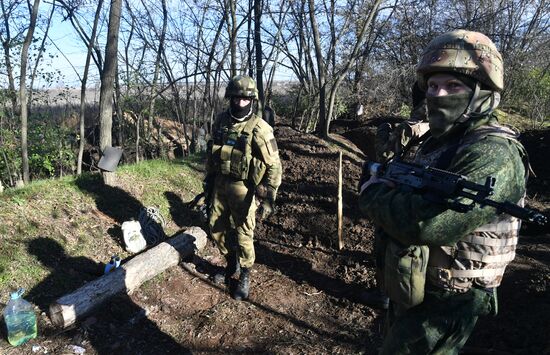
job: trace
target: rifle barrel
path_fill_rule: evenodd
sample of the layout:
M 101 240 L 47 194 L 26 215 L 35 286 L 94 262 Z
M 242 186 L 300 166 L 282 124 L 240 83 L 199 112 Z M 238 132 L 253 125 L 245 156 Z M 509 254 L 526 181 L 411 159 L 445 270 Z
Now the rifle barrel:
M 501 203 L 488 199 L 486 199 L 480 202 L 481 205 L 486 205 L 491 206 L 497 209 L 500 213 L 505 213 L 518 218 L 524 220 L 543 226 L 547 223 L 547 217 L 537 211 L 514 204 L 507 201 Z

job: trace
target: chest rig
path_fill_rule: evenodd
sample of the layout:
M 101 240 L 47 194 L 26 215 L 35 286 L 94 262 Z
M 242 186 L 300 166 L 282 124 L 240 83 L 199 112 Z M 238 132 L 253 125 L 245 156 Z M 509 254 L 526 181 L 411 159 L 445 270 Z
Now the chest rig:
M 500 285 L 506 266 L 514 259 L 521 221 L 514 217 L 504 214 L 500 214 L 491 222 L 479 227 L 453 245 L 449 246 L 430 246 L 427 274 L 428 283 L 437 287 L 458 292 L 465 292 L 474 286 L 485 288 L 494 288 Z M 525 151 L 518 141 L 515 132 L 503 126 L 493 124 L 480 127 L 469 133 L 460 140 L 435 149 L 425 154 L 421 147 L 415 158 L 415 162 L 422 164 L 444 169 L 448 166 L 453 156 L 466 147 L 488 136 L 498 136 L 513 142 L 523 156 L 526 173 L 529 165 Z M 516 201 L 518 205 L 523 206 L 523 197 L 520 201 Z
M 231 177 L 238 180 L 247 180 L 252 160 L 252 144 L 253 132 L 259 118 L 255 115 L 242 124 L 233 124 L 229 115 L 222 115 L 219 126 L 214 131 L 212 151 L 212 159 L 216 172 L 222 175 Z

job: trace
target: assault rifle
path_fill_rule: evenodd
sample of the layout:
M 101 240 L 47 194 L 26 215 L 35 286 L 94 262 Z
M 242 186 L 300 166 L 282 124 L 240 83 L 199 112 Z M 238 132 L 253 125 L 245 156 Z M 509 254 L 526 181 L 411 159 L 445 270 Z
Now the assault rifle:
M 366 161 L 363 166 L 363 175 L 369 174 L 409 188 L 414 191 L 425 192 L 424 197 L 434 202 L 447 204 L 450 209 L 463 213 L 472 210 L 477 202 L 482 207 L 486 205 L 493 207 L 500 213 L 505 213 L 526 221 L 542 225 L 547 224 L 547 217 L 538 211 L 522 207 L 507 201 L 501 203 L 488 198 L 493 192 L 496 178 L 492 177 L 487 177 L 484 185 L 470 181 L 464 176 L 444 170 L 396 160 L 383 164 Z M 467 204 L 457 201 L 461 196 L 473 202 Z

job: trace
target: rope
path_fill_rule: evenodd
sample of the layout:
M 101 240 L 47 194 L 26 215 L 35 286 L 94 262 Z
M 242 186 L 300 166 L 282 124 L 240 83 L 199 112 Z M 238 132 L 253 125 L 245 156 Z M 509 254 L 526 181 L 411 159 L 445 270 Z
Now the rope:
M 141 226 L 142 233 L 148 245 L 154 246 L 167 236 L 166 235 L 163 229 L 165 225 L 165 221 L 160 212 L 158 208 L 154 207 L 143 207 L 140 211 L 139 218 L 139 222 Z

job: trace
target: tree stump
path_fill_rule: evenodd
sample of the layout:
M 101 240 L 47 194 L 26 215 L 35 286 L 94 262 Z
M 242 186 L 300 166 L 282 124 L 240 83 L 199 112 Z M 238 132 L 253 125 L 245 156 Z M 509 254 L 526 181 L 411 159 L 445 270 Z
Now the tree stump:
M 115 187 L 117 186 L 117 182 L 118 180 L 115 172 L 112 172 L 102 171 L 102 175 L 103 183 L 107 186 Z
M 58 327 L 66 328 L 87 315 L 109 298 L 121 292 L 131 293 L 142 284 L 169 268 L 178 265 L 182 259 L 191 255 L 196 251 L 202 249 L 206 245 L 207 237 L 205 232 L 199 227 L 192 227 L 177 236 L 173 237 L 151 249 L 136 256 L 111 272 L 93 281 L 86 284 L 79 289 L 70 294 L 63 296 L 49 306 L 49 316 L 53 324 Z

